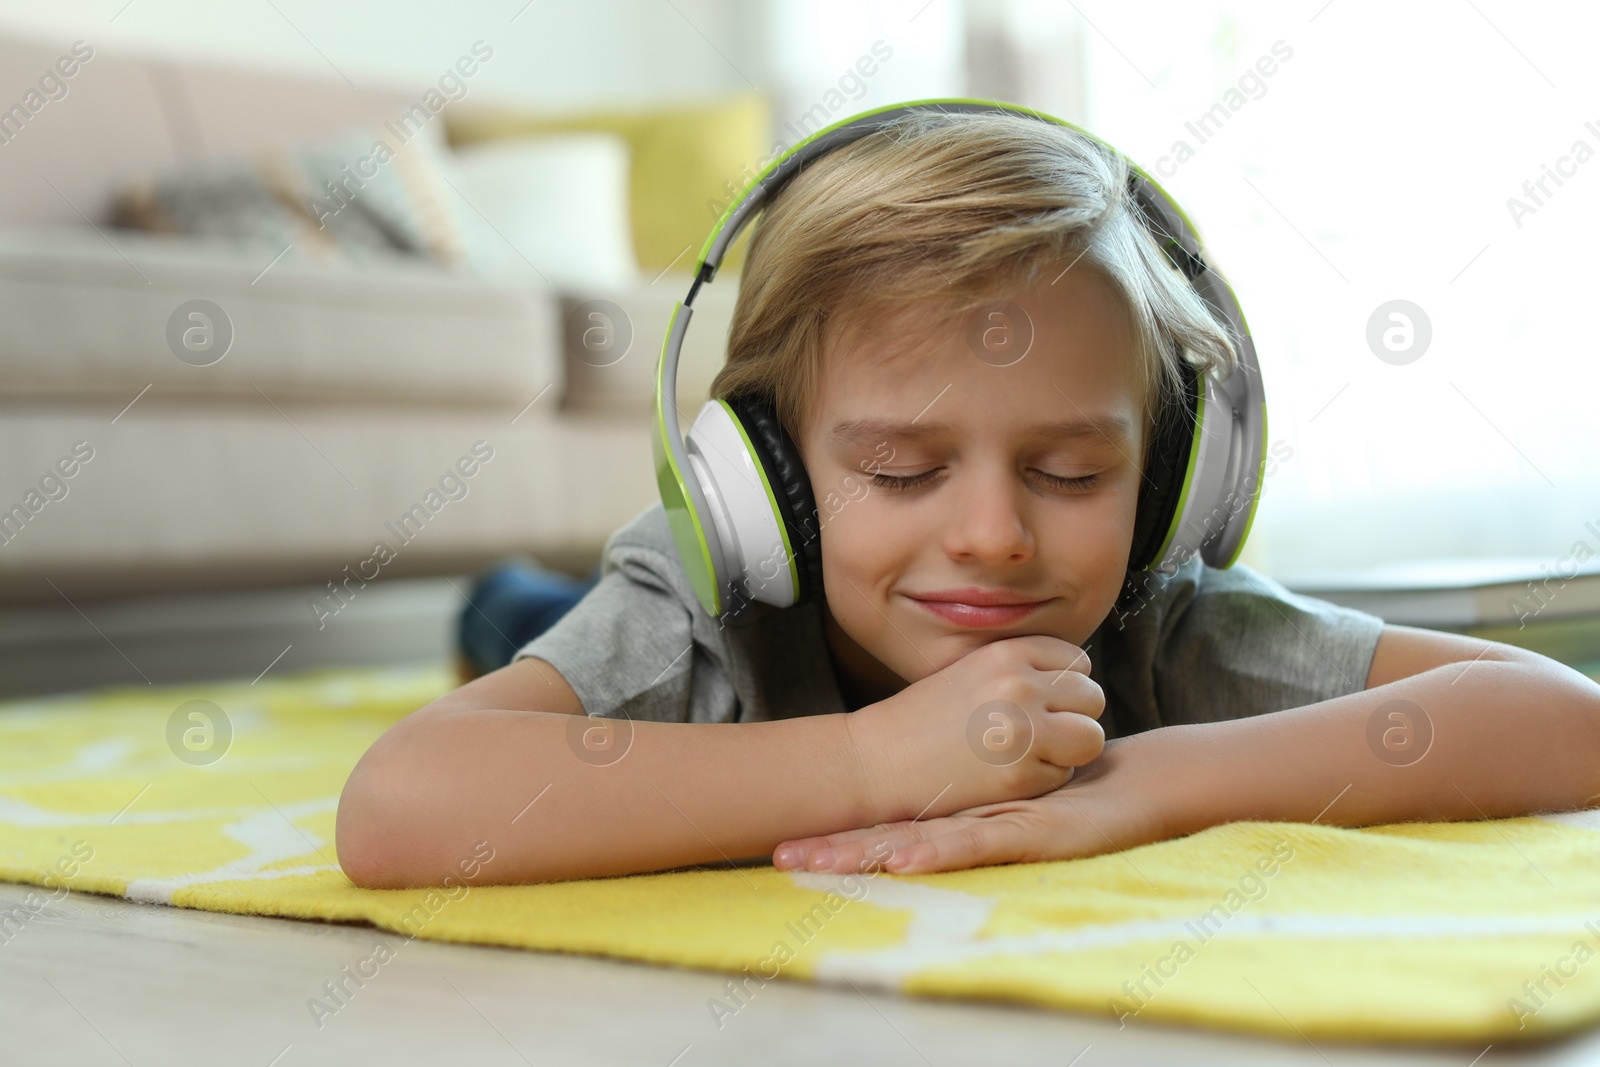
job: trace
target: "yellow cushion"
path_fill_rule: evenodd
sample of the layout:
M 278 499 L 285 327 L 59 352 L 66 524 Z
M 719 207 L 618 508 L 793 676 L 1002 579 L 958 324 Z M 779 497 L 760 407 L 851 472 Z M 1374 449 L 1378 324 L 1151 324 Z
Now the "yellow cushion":
M 447 138 L 453 147 L 502 138 L 577 131 L 611 132 L 626 138 L 631 148 L 630 203 L 635 250 L 641 270 L 652 276 L 676 262 L 675 270 L 690 271 L 701 248 L 723 210 L 773 152 L 771 101 L 757 90 L 712 102 L 682 105 L 656 110 L 620 109 L 556 115 L 501 108 L 473 108 L 447 118 Z M 724 267 L 736 273 L 743 256 L 742 239 L 725 260 Z

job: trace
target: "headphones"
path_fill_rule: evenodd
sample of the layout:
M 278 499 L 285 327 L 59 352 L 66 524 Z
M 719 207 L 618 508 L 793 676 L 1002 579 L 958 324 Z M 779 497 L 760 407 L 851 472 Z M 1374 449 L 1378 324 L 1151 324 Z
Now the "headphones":
M 787 183 L 815 159 L 915 111 L 1013 114 L 1056 123 L 1121 154 L 1076 125 L 1020 105 L 990 100 L 954 98 L 920 100 L 870 110 L 822 129 L 786 150 L 754 178 L 722 215 L 705 244 L 690 292 L 672 311 L 657 370 L 652 444 L 658 487 L 675 545 L 700 604 L 710 617 L 737 616 L 751 600 L 783 608 L 823 600 L 818 508 L 798 449 L 777 418 L 773 398 L 713 398 L 704 404 L 685 439 L 680 435 L 676 391 L 679 356 L 699 288 L 713 279 L 733 241 Z M 1231 568 L 1249 532 L 1260 496 L 1266 448 L 1266 402 L 1252 338 L 1231 287 L 1204 259 L 1197 232 L 1175 202 L 1142 170 L 1127 159 L 1128 186 L 1142 222 L 1171 262 L 1232 332 L 1239 355 L 1238 367 L 1221 381 L 1179 358 L 1185 402 L 1164 402 L 1155 420 L 1138 501 L 1129 571 L 1171 572 L 1197 552 L 1209 566 Z

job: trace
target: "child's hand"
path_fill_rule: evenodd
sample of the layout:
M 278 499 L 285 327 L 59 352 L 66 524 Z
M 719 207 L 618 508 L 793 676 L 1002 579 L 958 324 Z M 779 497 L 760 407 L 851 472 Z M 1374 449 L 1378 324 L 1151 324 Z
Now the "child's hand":
M 1089 658 L 1081 648 L 1049 635 L 1028 635 L 983 644 L 936 674 L 923 678 L 891 697 L 845 716 L 866 780 L 862 786 L 871 811 L 881 819 L 937 817 L 981 804 L 1037 797 L 1070 781 L 1074 768 L 1090 762 L 1101 754 L 1105 739 L 1098 720 L 1106 701 L 1100 686 L 1089 678 Z
M 1113 769 L 1126 755 L 1125 740 L 1109 742 L 1102 757 L 1081 770 L 1074 780 L 1040 797 L 981 805 L 938 818 L 901 821 L 827 835 L 783 842 L 774 850 L 773 863 L 777 869 L 859 873 L 880 864 L 892 874 L 929 873 L 986 865 L 1079 858 L 1128 848 L 1170 837 L 1160 811 L 1160 790 L 1129 771 Z

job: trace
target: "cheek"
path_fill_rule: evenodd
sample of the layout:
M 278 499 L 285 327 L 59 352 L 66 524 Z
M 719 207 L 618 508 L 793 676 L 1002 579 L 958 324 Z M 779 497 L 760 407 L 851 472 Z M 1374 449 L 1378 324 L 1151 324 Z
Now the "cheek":
M 1137 487 L 1130 487 L 1126 492 L 1101 498 L 1094 507 L 1083 509 L 1084 529 L 1068 537 L 1059 549 L 1071 563 L 1071 569 L 1080 582 L 1078 611 L 1082 613 L 1078 621 L 1085 635 L 1110 611 L 1122 589 L 1132 547 Z
M 847 500 L 830 515 L 819 501 L 819 510 L 823 512 L 822 543 L 824 556 L 839 574 L 847 574 L 859 582 L 861 575 L 870 575 L 875 568 L 877 555 L 882 552 L 888 516 L 881 514 L 870 494 L 860 500 Z
M 850 499 L 839 497 L 846 502 L 825 519 L 821 535 L 827 595 L 832 603 L 860 602 L 863 593 L 876 598 L 905 566 L 907 561 L 916 551 L 918 532 L 913 524 L 910 529 L 900 512 L 875 488 Z
M 1101 496 L 1092 503 L 1074 510 L 1071 529 L 1061 531 L 1057 549 L 1076 562 L 1078 572 L 1095 583 L 1119 587 L 1131 549 L 1135 515 L 1135 493 L 1118 493 Z
M 824 589 L 830 611 L 840 628 L 860 649 L 905 679 L 917 676 L 913 672 L 925 668 L 926 660 L 905 648 L 905 637 L 888 620 L 898 609 L 889 602 L 893 590 L 899 587 L 928 535 L 926 524 L 908 521 L 904 510 L 882 497 L 876 487 L 831 515 L 821 531 Z
M 1100 544 L 1107 549 L 1126 548 L 1131 539 L 1136 517 L 1137 497 L 1137 486 L 1128 486 L 1118 491 L 1100 496 L 1088 510 L 1096 527 L 1101 533 Z

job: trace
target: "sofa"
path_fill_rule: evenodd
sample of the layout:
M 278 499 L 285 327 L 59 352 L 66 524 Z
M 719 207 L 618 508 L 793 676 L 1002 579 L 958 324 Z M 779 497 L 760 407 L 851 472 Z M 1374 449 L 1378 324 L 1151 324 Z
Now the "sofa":
M 201 235 L 121 229 L 110 223 L 119 192 L 145 179 L 329 138 L 416 107 L 417 87 L 353 88 L 342 80 L 144 56 L 69 42 L 0 39 L 0 469 L 0 672 L 11 692 L 194 673 L 197 652 L 168 657 L 163 634 L 218 642 L 202 672 L 223 673 L 265 661 L 281 635 L 327 632 L 333 605 L 376 619 L 404 588 L 427 588 L 428 638 L 407 645 L 416 655 L 439 644 L 440 621 L 459 608 L 468 575 L 494 560 L 517 554 L 581 575 L 594 565 L 607 535 L 657 499 L 648 434 L 655 362 L 670 312 L 690 284 L 696 246 L 667 264 L 642 258 L 610 276 L 478 274 L 403 255 L 354 265 Z M 693 418 L 718 367 L 737 289 L 736 269 L 700 294 L 679 382 L 684 419 Z M 255 610 L 279 628 L 232 657 L 215 633 Z M 587 346 L 598 307 L 626 344 L 597 359 Z M 453 108 L 494 105 L 497 115 L 526 104 L 478 96 L 448 103 L 433 135 L 442 147 Z M 699 201 L 685 205 L 684 232 L 707 233 L 712 216 Z M 625 214 L 649 182 L 636 166 L 618 209 Z M 173 665 L 151 674 L 127 643 Z M 653 249 L 676 240 L 655 225 Z

